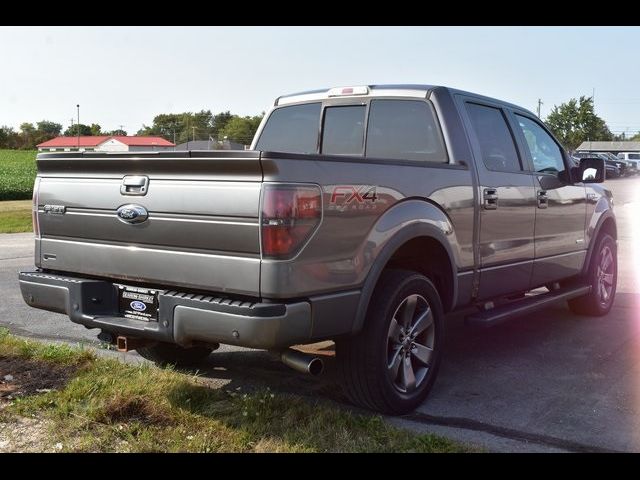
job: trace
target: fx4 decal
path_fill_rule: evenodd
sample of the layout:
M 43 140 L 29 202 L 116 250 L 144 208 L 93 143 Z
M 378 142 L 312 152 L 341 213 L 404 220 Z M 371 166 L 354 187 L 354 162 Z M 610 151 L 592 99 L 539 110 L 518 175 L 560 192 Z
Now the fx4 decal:
M 375 210 L 380 199 L 377 190 L 377 186 L 365 185 L 334 185 L 336 186 L 325 187 L 327 193 L 330 193 L 330 198 L 328 208 L 339 211 L 352 210 Z
M 376 186 L 365 186 L 343 185 L 333 187 L 330 203 L 333 204 L 349 204 L 353 202 L 362 204 L 368 201 L 368 202 L 375 203 L 378 198 L 376 191 Z

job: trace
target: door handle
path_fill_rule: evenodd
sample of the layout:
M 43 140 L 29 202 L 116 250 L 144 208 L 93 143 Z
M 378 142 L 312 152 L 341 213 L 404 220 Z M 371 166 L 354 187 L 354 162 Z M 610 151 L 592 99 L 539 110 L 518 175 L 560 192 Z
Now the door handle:
M 498 200 L 497 189 L 493 188 L 486 188 L 483 192 L 483 201 L 484 209 L 489 210 L 493 210 L 497 209 L 498 205 Z
M 541 208 L 546 209 L 548 206 L 548 201 L 547 192 L 543 190 L 539 190 L 537 194 L 537 202 L 538 208 Z

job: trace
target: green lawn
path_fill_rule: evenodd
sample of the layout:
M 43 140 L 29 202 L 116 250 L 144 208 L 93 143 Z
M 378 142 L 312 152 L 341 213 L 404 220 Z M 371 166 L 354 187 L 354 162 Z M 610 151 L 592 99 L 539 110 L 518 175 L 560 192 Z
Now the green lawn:
M 329 402 L 266 390 L 245 393 L 212 387 L 202 378 L 168 369 L 161 369 L 149 364 L 133 365 L 96 357 L 93 353 L 63 345 L 49 345 L 15 337 L 0 328 L 0 372 L 12 375 L 11 380 L 0 386 L 0 432 L 17 432 L 13 440 L 20 450 L 26 441 L 30 451 L 104 452 L 178 451 L 191 452 L 467 452 L 471 448 L 431 435 L 419 435 L 390 426 L 380 416 L 355 414 Z M 40 427 L 29 434 L 25 429 L 34 423 Z
M 34 181 L 36 174 L 36 165 L 35 160 L 37 152 L 34 150 L 0 150 L 0 201 L 7 200 L 19 200 L 31 198 Z
M 15 233 L 32 231 L 32 204 L 31 200 L 20 200 L 18 201 L 0 201 L 0 233 Z

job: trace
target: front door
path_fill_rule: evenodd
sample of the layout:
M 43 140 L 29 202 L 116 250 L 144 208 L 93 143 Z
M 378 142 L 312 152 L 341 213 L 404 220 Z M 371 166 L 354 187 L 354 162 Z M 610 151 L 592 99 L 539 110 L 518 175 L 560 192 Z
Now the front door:
M 535 258 L 532 276 L 532 288 L 579 274 L 586 256 L 585 228 L 586 214 L 586 191 L 583 184 L 571 184 L 566 155 L 556 141 L 536 119 L 524 113 L 514 113 L 514 118 L 523 148 L 532 167 L 536 191 L 535 250 Z
M 536 210 L 534 179 L 526 167 L 526 161 L 520 157 L 508 119 L 508 113 L 499 105 L 469 99 L 464 102 L 463 112 L 469 128 L 479 182 L 480 215 L 479 254 L 481 271 L 478 299 L 485 299 L 529 289 L 534 259 L 534 229 Z

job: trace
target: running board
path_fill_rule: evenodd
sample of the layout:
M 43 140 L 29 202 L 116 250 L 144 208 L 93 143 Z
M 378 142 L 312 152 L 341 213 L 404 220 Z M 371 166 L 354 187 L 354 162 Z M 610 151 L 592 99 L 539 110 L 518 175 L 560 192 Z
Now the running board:
M 489 327 L 502 322 L 514 317 L 521 316 L 546 307 L 556 302 L 563 300 L 567 300 L 588 294 L 592 287 L 588 285 L 581 285 L 553 291 L 527 298 L 468 316 L 465 321 L 468 325 Z

